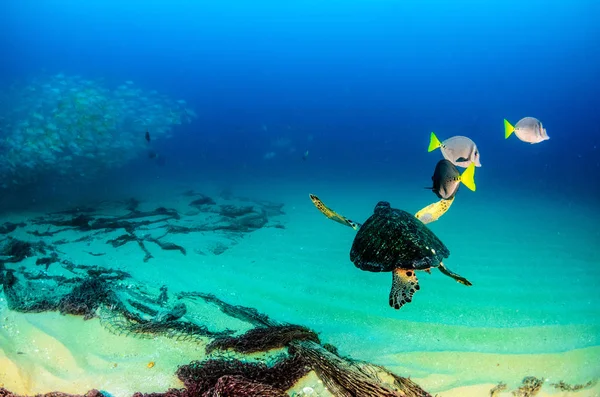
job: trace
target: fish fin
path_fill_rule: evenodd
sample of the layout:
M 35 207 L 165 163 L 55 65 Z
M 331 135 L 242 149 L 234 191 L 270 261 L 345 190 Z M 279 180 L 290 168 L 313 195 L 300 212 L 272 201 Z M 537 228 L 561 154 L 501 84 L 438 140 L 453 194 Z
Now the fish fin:
M 309 196 L 316 208 L 328 218 L 334 221 L 357 230 L 361 227 L 361 224 L 353 221 L 343 216 L 332 210 L 328 207 L 315 195 L 309 193 Z
M 514 126 L 511 125 L 508 121 L 509 120 L 504 119 L 505 138 L 506 139 L 510 137 L 510 136 L 514 131 Z
M 389 305 L 395 309 L 399 309 L 404 305 L 411 302 L 413 294 L 420 289 L 416 275 L 414 270 L 408 269 L 397 269 L 399 268 L 393 270 L 392 275 L 392 286 L 389 297 Z
M 439 268 L 440 271 L 444 274 L 454 279 L 458 282 L 466 286 L 472 286 L 471 282 L 465 278 L 455 273 L 450 270 L 442 263 L 440 263 Z
M 430 139 L 429 147 L 428 148 L 428 152 L 430 152 L 442 146 L 442 144 L 433 132 L 431 132 Z
M 460 179 L 463 184 L 468 188 L 473 191 L 477 190 L 476 189 L 475 180 L 474 182 L 475 164 L 471 163 L 463 173 L 461 174 Z

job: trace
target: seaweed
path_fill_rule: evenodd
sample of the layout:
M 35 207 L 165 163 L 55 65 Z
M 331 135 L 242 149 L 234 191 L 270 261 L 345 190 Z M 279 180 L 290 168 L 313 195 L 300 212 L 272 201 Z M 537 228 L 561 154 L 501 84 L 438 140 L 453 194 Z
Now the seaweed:
M 241 376 L 236 376 L 226 375 L 219 378 L 212 390 L 205 394 L 205 397 L 254 397 L 258 396 L 265 397 L 287 397 L 288 395 L 284 390 L 259 382 L 249 380 Z
M 170 224 L 166 226 L 167 233 L 170 234 L 188 234 L 192 232 L 199 231 L 201 231 L 197 228 L 192 228 L 183 226 L 175 225 L 170 225 Z
M 46 232 L 32 231 L 27 231 L 27 233 L 37 237 L 51 237 L 65 229 L 63 229 L 56 231 L 52 232 L 48 229 Z
M 231 349 L 237 352 L 244 353 L 251 353 L 284 347 L 289 345 L 292 341 L 309 340 L 320 343 L 318 336 L 312 331 L 306 327 L 295 325 L 279 325 L 266 328 L 260 327 L 251 329 L 242 335 L 235 337 L 223 337 L 217 338 L 207 345 L 206 349 L 207 355 L 217 349 L 225 350 L 226 349 Z
M 34 243 L 24 241 L 9 237 L 7 243 L 0 250 L 0 254 L 3 258 L 2 261 L 5 262 L 18 263 L 28 257 L 33 256 L 37 253 L 46 254 L 46 244 L 42 242 Z
M 92 389 L 83 395 L 77 395 L 65 393 L 57 392 L 51 392 L 44 394 L 39 394 L 35 397 L 107 397 L 103 393 L 96 389 Z M 12 393 L 6 389 L 0 387 L 0 397 L 25 397 Z
M 290 356 L 278 360 L 271 366 L 261 362 L 246 362 L 236 359 L 210 359 L 202 362 L 198 361 L 179 367 L 176 373 L 185 386 L 187 396 L 200 396 L 209 395 L 216 386 L 220 378 L 227 376 L 239 376 L 251 382 L 258 382 L 282 390 L 286 390 L 292 387 L 296 382 L 310 371 L 301 357 L 295 356 Z
M 234 218 L 246 215 L 255 212 L 254 206 L 245 206 L 225 205 L 221 205 L 219 211 L 220 215 L 227 217 Z
M 91 215 L 79 214 L 67 220 L 35 220 L 33 224 L 49 224 L 53 226 L 60 227 L 66 227 L 75 228 L 82 231 L 86 231 L 91 230 L 90 224 L 94 219 Z
M 171 309 L 160 311 L 156 316 L 155 322 L 165 323 L 169 323 L 178 320 L 186 314 L 187 308 L 184 304 L 180 302 L 172 307 Z
M 109 240 L 106 242 L 116 248 L 126 244 L 133 241 L 136 241 L 145 254 L 144 261 L 145 262 L 154 257 L 150 253 L 145 246 L 144 241 L 148 241 L 157 244 L 161 249 L 166 250 L 179 250 L 183 255 L 187 255 L 185 248 L 176 244 L 168 242 L 162 242 L 158 239 L 153 238 L 148 236 L 143 238 L 139 238 L 133 234 L 125 234 L 113 239 Z
M 110 304 L 116 300 L 106 281 L 97 276 L 86 279 L 80 284 L 74 287 L 70 294 L 63 297 L 59 302 L 58 309 L 61 314 L 70 314 L 83 316 L 85 321 L 96 316 L 96 311 L 101 304 Z
M 490 390 L 490 397 L 496 397 L 498 394 L 507 389 L 507 385 L 505 383 L 501 382 L 500 383 Z
M 83 270 L 88 276 L 93 277 L 101 277 L 105 280 L 113 280 L 118 281 L 126 279 L 131 277 L 130 273 L 117 269 L 107 268 L 99 266 L 84 265 L 76 264 L 70 261 L 66 260 L 62 260 L 61 263 L 64 268 L 78 275 L 78 270 Z
M 118 335 L 134 336 L 140 338 L 153 338 L 157 335 L 163 335 L 180 341 L 187 340 L 201 340 L 205 337 L 216 337 L 230 334 L 234 331 L 226 331 L 220 332 L 210 331 L 206 326 L 184 321 L 154 318 L 149 320 L 143 319 L 134 313 L 130 312 L 122 305 L 100 306 L 99 316 L 101 323 L 111 332 Z
M 166 250 L 179 250 L 183 255 L 187 255 L 185 248 L 176 244 L 169 242 L 162 242 L 158 239 L 157 239 L 150 237 L 146 237 L 144 240 L 152 242 L 158 245 L 161 249 Z
M 157 299 L 157 303 L 162 306 L 166 304 L 168 301 L 168 289 L 166 285 L 162 285 L 160 288 L 160 294 L 158 298 Z
M 7 303 L 8 309 L 27 313 L 32 312 L 37 312 L 56 311 L 59 306 L 59 303 L 62 296 L 59 291 L 62 288 L 56 288 L 49 290 L 42 288 L 35 288 L 32 282 L 25 283 L 19 280 L 15 275 L 13 270 L 9 270 L 5 272 L 3 283 L 3 288 Z
M 139 238 L 131 233 L 129 234 L 125 234 L 113 239 L 107 241 L 107 244 L 111 244 L 113 247 L 117 248 L 126 244 L 130 242 L 137 242 L 137 243 L 144 253 L 145 255 L 143 259 L 144 262 L 149 262 L 147 261 L 153 258 L 153 257 L 146 247 L 143 239 Z
M 27 225 L 24 223 L 20 223 L 4 222 L 0 227 L 0 234 L 5 235 L 11 233 L 15 230 L 20 227 L 24 227 Z
M 133 198 L 129 198 L 131 199 L 126 200 L 125 204 L 127 205 L 125 207 L 128 211 L 133 212 L 137 212 L 138 210 L 138 208 L 141 202 L 137 199 Z
M 209 205 L 213 205 L 216 204 L 214 200 L 208 196 L 205 195 L 197 192 L 196 196 L 200 196 L 199 198 L 189 203 L 189 206 L 192 206 L 201 209 L 205 206 Z
M 80 214 L 69 219 L 53 219 L 37 218 L 34 223 L 39 225 L 46 224 L 58 227 L 66 227 L 75 229 L 80 231 L 105 230 L 125 229 L 127 231 L 132 231 L 141 226 L 145 226 L 166 221 L 172 219 L 180 219 L 179 213 L 175 210 L 160 207 L 152 211 L 134 211 L 122 216 L 114 217 L 103 217 L 97 218 L 88 214 Z M 135 222 L 131 220 L 135 219 L 156 217 L 160 215 L 159 219 L 139 221 Z
M 125 234 L 113 239 L 109 240 L 108 239 L 107 244 L 111 244 L 114 248 L 117 248 L 122 246 L 130 242 L 134 241 L 138 241 L 138 239 L 135 235 L 131 234 Z
M 221 300 L 214 295 L 200 292 L 182 292 L 177 295 L 178 299 L 189 298 L 193 299 L 198 297 L 207 302 L 217 305 L 220 310 L 227 315 L 252 324 L 258 327 L 273 327 L 278 325 L 276 321 L 271 320 L 267 315 L 258 312 L 256 309 L 242 306 L 231 305 Z
M 140 312 L 148 315 L 153 317 L 157 315 L 158 314 L 158 310 L 152 308 L 145 304 L 141 302 L 129 299 L 128 298 L 127 303 Z
M 538 394 L 545 380 L 531 376 L 528 376 L 523 379 L 521 386 L 516 390 L 511 393 L 517 397 L 529 397 L 534 396 Z
M 302 357 L 315 372 L 333 394 L 342 397 L 362 396 L 383 397 L 402 396 L 411 397 L 430 397 L 432 396 L 409 379 L 401 377 L 389 372 L 382 367 L 341 357 L 332 353 L 315 342 L 309 341 L 295 341 L 289 349 L 290 354 Z M 381 378 L 384 374 L 394 379 L 393 384 L 382 384 Z
M 599 380 L 595 379 L 589 381 L 584 384 L 581 384 L 571 385 L 564 382 L 562 380 L 557 383 L 555 383 L 551 384 L 551 386 L 559 390 L 564 391 L 578 391 L 590 388 L 596 385 L 598 381 Z
M 95 266 L 75 264 L 63 259 L 62 266 L 74 273 L 75 277 L 51 276 L 43 272 L 22 274 L 26 281 L 20 281 L 13 270 L 4 272 L 3 289 L 11 310 L 28 311 L 52 311 L 81 316 L 86 319 L 98 316 L 101 324 L 113 333 L 141 338 L 153 338 L 159 334 L 178 340 L 206 342 L 206 338 L 213 339 L 206 348 L 209 353 L 217 349 L 230 349 L 239 353 L 262 352 L 277 348 L 284 349 L 269 362 L 240 360 L 236 358 L 214 357 L 203 362 L 195 361 L 179 367 L 177 375 L 184 385 L 184 389 L 171 389 L 163 393 L 151 393 L 147 397 L 238 396 L 286 396 L 285 391 L 313 369 L 330 389 L 339 396 L 389 396 L 426 397 L 430 396 L 410 380 L 390 373 L 381 367 L 340 357 L 334 348 L 321 346 L 317 334 L 305 327 L 287 324 L 279 324 L 255 309 L 226 303 L 213 295 L 199 292 L 184 292 L 177 295 L 177 301 L 171 306 L 165 306 L 169 298 L 166 286 L 162 286 L 157 295 L 149 294 L 132 282 L 120 283 L 130 275 L 122 271 Z M 181 299 L 199 299 L 215 305 L 227 315 L 256 326 L 240 336 L 233 337 L 233 330 L 214 331 L 187 318 L 187 308 Z M 380 375 L 393 380 L 384 384 Z M 50 283 L 56 283 L 52 288 L 47 288 Z M 44 284 L 44 291 L 39 287 Z
M 49 266 L 53 263 L 57 263 L 60 259 L 57 253 L 56 252 L 52 252 L 50 256 L 36 259 L 36 265 L 44 265 L 46 270 L 48 270 Z

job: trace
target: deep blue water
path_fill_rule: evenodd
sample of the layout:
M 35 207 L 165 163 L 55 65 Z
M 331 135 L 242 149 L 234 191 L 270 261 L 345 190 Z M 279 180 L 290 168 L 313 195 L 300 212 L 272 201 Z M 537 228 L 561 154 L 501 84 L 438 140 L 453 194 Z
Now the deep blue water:
M 304 180 L 315 175 L 361 179 L 373 176 L 387 181 L 414 178 L 426 186 L 438 156 L 425 153 L 431 130 L 443 139 L 458 134 L 472 136 L 481 150 L 483 167 L 477 175 L 489 189 L 525 188 L 544 196 L 565 195 L 572 199 L 600 199 L 600 121 L 598 92 L 600 77 L 600 4 L 595 1 L 388 1 L 111 1 L 21 0 L 0 3 L 0 88 L 45 72 L 103 78 L 111 86 L 133 79 L 137 85 L 186 100 L 200 115 L 192 124 L 176 127 L 173 139 L 154 142 L 169 161 L 164 167 L 148 167 L 145 157 L 119 174 L 159 173 L 163 177 L 208 173 L 225 180 L 247 177 L 275 177 L 290 180 Z M 530 146 L 514 138 L 504 141 L 502 118 L 515 122 L 525 116 L 535 116 L 543 122 L 552 140 Z M 282 152 L 269 161 L 263 158 L 277 136 L 291 139 L 295 153 Z M 310 154 L 306 162 L 300 158 L 306 149 Z
M 555 352 L 597 345 L 598 267 L 597 249 L 600 191 L 600 2 L 596 0 L 327 0 L 214 0 L 0 0 L 0 187 L 9 130 L 1 115 L 16 106 L 4 92 L 41 76 L 61 74 L 101 80 L 112 89 L 130 79 L 145 90 L 156 90 L 174 99 L 184 99 L 199 115 L 192 123 L 173 127 L 173 137 L 153 140 L 149 146 L 167 160 L 162 167 L 141 148 L 137 158 L 92 180 L 59 183 L 47 173 L 37 185 L 0 188 L 0 213 L 52 200 L 64 207 L 74 205 L 78 194 L 96 199 L 119 197 L 137 180 L 161 189 L 173 180 L 173 195 L 184 189 L 232 188 L 256 182 L 258 199 L 287 200 L 284 209 L 295 223 L 279 236 L 290 244 L 264 261 L 275 286 L 271 294 L 237 295 L 240 301 L 291 322 L 301 318 L 357 357 L 371 357 L 397 349 L 443 349 L 446 343 L 481 352 Z M 316 193 L 341 212 L 359 221 L 368 218 L 378 198 L 413 212 L 437 198 L 425 190 L 441 153 L 426 153 L 431 130 L 442 139 L 465 134 L 477 142 L 483 166 L 476 171 L 477 193 L 461 188 L 460 198 L 444 221 L 431 226 L 453 248 L 452 268 L 474 279 L 473 293 L 438 289 L 424 280 L 432 305 L 410 306 L 398 314 L 385 306 L 389 279 L 374 299 L 361 282 L 374 276 L 355 271 L 349 263 L 341 274 L 333 258 L 348 258 L 340 242 L 350 243 L 353 231 L 322 227 L 327 221 L 315 211 L 319 224 L 309 224 L 303 210 L 313 211 L 307 193 Z M 331 321 L 312 306 L 300 313 L 289 301 L 298 294 L 320 304 L 335 303 L 337 287 L 313 278 L 326 266 L 332 277 L 359 281 L 342 292 L 358 304 Z M 504 135 L 503 118 L 515 123 L 525 115 L 540 118 L 552 139 L 533 146 Z M 494 329 L 546 325 L 573 325 L 565 331 L 542 330 L 553 338 L 524 340 L 536 331 L 502 333 L 515 336 L 514 344 L 494 335 Z M 395 322 L 404 320 L 462 326 L 460 339 L 451 326 L 446 337 L 433 334 L 444 325 L 425 332 Z M 239 254 L 238 273 L 256 276 L 253 264 L 264 253 L 250 249 Z M 290 290 L 276 278 L 293 263 L 303 263 Z M 201 272 L 185 276 L 191 284 L 212 271 L 222 274 L 217 260 Z M 229 273 L 222 277 L 206 277 L 229 294 Z M 361 333 L 353 333 L 339 325 L 364 320 Z M 300 229 L 313 234 L 313 241 L 300 241 Z M 260 274 L 254 287 L 267 285 Z M 312 281 L 319 283 L 313 296 Z

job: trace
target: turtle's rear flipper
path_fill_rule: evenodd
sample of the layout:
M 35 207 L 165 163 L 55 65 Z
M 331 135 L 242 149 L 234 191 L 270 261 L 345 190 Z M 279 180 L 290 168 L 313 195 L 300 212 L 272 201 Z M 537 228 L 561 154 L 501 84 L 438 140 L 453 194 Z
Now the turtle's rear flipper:
M 392 286 L 389 297 L 389 302 L 390 306 L 396 309 L 400 309 L 403 305 L 412 301 L 412 297 L 415 292 L 420 289 L 416 275 L 414 270 L 399 269 L 395 269 L 392 273 Z
M 439 268 L 442 273 L 454 279 L 458 282 L 462 284 L 467 286 L 471 286 L 473 284 L 465 278 L 455 273 L 450 270 L 442 263 L 440 263 Z
M 309 196 L 316 208 L 321 212 L 327 217 L 332 220 L 347 226 L 351 227 L 357 231 L 361 225 L 337 213 L 329 208 L 315 195 L 309 193 Z

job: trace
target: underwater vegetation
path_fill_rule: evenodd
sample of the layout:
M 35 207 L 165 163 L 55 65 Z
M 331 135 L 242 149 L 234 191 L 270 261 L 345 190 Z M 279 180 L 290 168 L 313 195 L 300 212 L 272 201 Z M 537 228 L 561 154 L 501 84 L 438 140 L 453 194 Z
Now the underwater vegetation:
M 11 106 L 0 107 L 0 186 L 4 188 L 36 182 L 43 176 L 50 175 L 71 179 L 91 178 L 104 169 L 122 166 L 145 150 L 144 133 L 151 131 L 153 139 L 169 136 L 174 126 L 191 122 L 197 115 L 183 100 L 174 100 L 153 90 L 142 90 L 130 80 L 114 89 L 106 87 L 102 81 L 85 79 L 81 77 L 58 74 L 53 76 L 40 76 L 24 84 L 13 84 L 8 92 L 0 93 L 0 99 Z
M 53 275 L 48 272 L 38 273 L 28 272 L 21 269 L 1 269 L 0 286 L 11 310 L 26 312 L 58 311 L 62 314 L 82 316 L 86 319 L 98 317 L 101 324 L 114 333 L 143 338 L 162 335 L 180 340 L 192 340 L 205 345 L 208 359 L 181 365 L 175 374 L 185 386 L 181 389 L 171 389 L 162 393 L 134 394 L 139 397 L 244 396 L 286 396 L 288 390 L 310 371 L 314 371 L 336 396 L 370 396 L 429 397 L 430 395 L 409 379 L 394 375 L 382 367 L 340 356 L 330 345 L 322 345 L 317 334 L 306 327 L 279 323 L 254 309 L 238 305 L 232 305 L 211 294 L 193 291 L 171 294 L 164 285 L 157 292 L 137 282 L 127 273 L 99 266 L 79 265 L 63 259 L 53 270 L 62 267 L 72 273 L 72 277 Z M 246 322 L 251 328 L 244 332 L 218 327 L 213 324 L 203 324 L 187 310 L 198 310 L 197 300 L 218 307 L 224 315 Z M 276 351 L 268 360 L 246 358 L 243 353 Z M 86 396 L 98 396 L 106 394 L 92 389 Z M 0 396 L 14 396 L 8 390 L 0 388 Z M 67 396 L 62 393 L 51 393 L 52 396 Z

